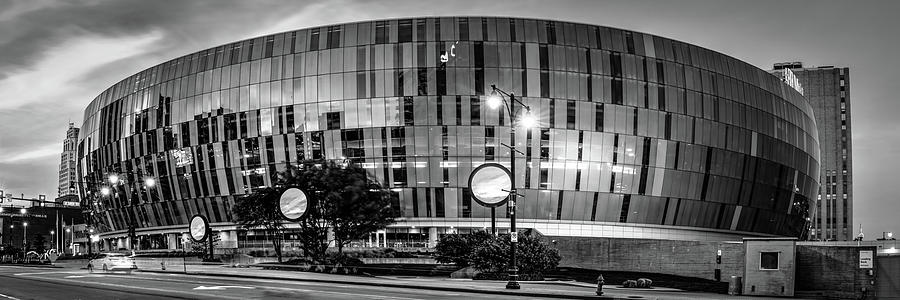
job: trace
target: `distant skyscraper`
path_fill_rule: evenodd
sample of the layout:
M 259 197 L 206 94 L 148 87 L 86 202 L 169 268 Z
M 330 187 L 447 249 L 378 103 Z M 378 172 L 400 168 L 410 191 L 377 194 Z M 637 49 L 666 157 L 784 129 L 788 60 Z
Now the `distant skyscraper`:
M 791 80 L 791 72 L 802 88 L 804 95 L 808 98 L 813 109 L 817 125 L 821 150 L 821 174 L 818 200 L 812 215 L 812 221 L 809 238 L 819 240 L 850 240 L 854 239 L 853 223 L 852 160 L 849 69 L 826 66 L 814 68 L 804 68 L 801 62 L 775 63 L 773 72 L 787 81 Z
M 74 127 L 74 123 L 69 123 L 69 127 L 66 134 L 66 137 L 63 143 L 64 147 L 61 156 L 61 160 L 59 172 L 59 182 L 58 193 L 60 198 L 70 195 L 77 195 L 75 180 L 76 180 L 76 150 L 79 128 Z

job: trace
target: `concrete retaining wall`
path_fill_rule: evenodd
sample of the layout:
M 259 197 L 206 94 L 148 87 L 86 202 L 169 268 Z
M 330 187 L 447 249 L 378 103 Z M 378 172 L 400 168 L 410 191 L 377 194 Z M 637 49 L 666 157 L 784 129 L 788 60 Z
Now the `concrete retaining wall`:
M 739 242 L 711 242 L 612 238 L 556 237 L 549 236 L 544 238 L 553 243 L 560 253 L 561 259 L 560 266 L 602 270 L 659 273 L 715 280 L 716 269 L 721 270 L 719 281 L 726 282 L 730 276 L 744 276 L 744 246 Z M 722 264 L 716 264 L 717 250 L 722 250 Z

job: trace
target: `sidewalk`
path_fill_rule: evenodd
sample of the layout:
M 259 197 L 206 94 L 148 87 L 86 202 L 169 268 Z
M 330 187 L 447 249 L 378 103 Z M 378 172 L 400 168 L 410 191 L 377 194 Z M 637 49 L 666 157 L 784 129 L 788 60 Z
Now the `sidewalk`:
M 265 270 L 257 267 L 235 268 L 224 266 L 188 265 L 186 274 L 278 280 L 296 280 L 301 281 L 403 288 L 412 288 L 445 291 L 533 297 L 567 299 L 724 299 L 751 299 L 751 297 L 730 296 L 721 294 L 688 292 L 669 288 L 635 289 L 620 288 L 609 285 L 604 286 L 604 294 L 601 298 L 595 294 L 596 286 L 587 283 L 546 281 L 542 282 L 520 282 L 521 290 L 505 290 L 506 281 L 476 281 L 469 279 L 457 279 L 430 277 L 392 276 L 367 277 L 291 271 Z M 182 268 L 168 268 L 164 270 L 157 268 L 142 268 L 140 272 L 165 273 L 185 273 Z M 752 299 L 764 299 L 761 297 L 752 297 Z

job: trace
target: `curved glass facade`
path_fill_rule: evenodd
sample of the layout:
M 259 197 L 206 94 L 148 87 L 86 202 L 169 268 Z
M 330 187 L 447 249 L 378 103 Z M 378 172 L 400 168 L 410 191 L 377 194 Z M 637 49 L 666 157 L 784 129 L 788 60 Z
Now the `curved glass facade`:
M 489 226 L 490 210 L 476 204 L 466 186 L 471 170 L 486 161 L 509 165 L 509 115 L 484 105 L 491 84 L 515 95 L 532 108 L 539 120 L 537 129 L 517 130 L 516 183 L 524 195 L 517 208 L 520 227 L 556 228 L 548 235 L 629 236 L 590 230 L 602 225 L 630 233 L 644 227 L 657 238 L 673 238 L 666 230 L 708 232 L 725 235 L 799 236 L 805 233 L 808 210 L 818 189 L 819 154 L 816 128 L 810 107 L 802 95 L 761 69 L 711 50 L 649 34 L 597 26 L 553 21 L 509 18 L 450 17 L 385 20 L 311 28 L 260 37 L 211 48 L 159 64 L 127 78 L 102 92 L 86 109 L 79 144 L 79 175 L 82 182 L 98 182 L 109 173 L 124 174 L 124 184 L 115 185 L 112 194 L 85 201 L 92 207 L 94 224 L 107 233 L 122 233 L 132 224 L 140 230 L 183 231 L 190 216 L 201 212 L 214 224 L 228 224 L 234 198 L 272 184 L 273 175 L 298 159 L 349 159 L 399 193 L 400 226 L 427 226 L 440 231 Z M 139 175 L 157 177 L 157 185 L 149 189 L 140 185 Z M 91 199 L 101 185 L 83 186 L 83 199 Z M 496 210 L 501 222 L 507 216 L 505 206 Z

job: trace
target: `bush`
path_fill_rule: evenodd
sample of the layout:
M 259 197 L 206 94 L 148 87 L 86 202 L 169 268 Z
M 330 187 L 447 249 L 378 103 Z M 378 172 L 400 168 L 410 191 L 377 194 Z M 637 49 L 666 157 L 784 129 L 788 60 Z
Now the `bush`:
M 541 239 L 530 234 L 520 234 L 518 239 L 517 256 L 517 265 L 520 274 L 532 274 L 541 275 L 545 271 L 555 269 L 561 259 L 557 250 L 546 245 Z M 502 272 L 509 269 L 509 265 L 510 239 L 508 235 L 501 235 L 476 248 L 471 256 L 470 262 L 472 266 L 481 271 L 486 272 Z
M 484 231 L 479 231 L 471 234 L 452 234 L 444 235 L 438 242 L 435 248 L 434 258 L 439 263 L 453 263 L 460 267 L 465 267 L 469 266 L 471 258 L 474 249 L 479 246 L 494 238 L 492 235 Z
M 506 235 L 494 236 L 486 232 L 481 231 L 473 234 L 461 235 L 445 235 L 438 243 L 435 249 L 435 260 L 440 263 L 453 263 L 461 267 L 474 266 L 477 270 L 487 273 L 493 273 L 499 275 L 483 275 L 484 279 L 492 279 L 488 276 L 507 276 L 505 272 L 509 268 L 510 236 Z M 553 269 L 558 265 L 560 258 L 557 250 L 548 246 L 538 237 L 532 234 L 532 231 L 525 231 L 525 234 L 519 234 L 519 238 L 517 250 L 517 267 L 519 268 L 520 278 L 527 276 L 534 276 L 534 278 L 541 278 L 544 271 Z
M 626 288 L 651 288 L 652 284 L 652 280 L 645 278 L 640 278 L 636 280 L 627 280 L 622 283 L 622 286 Z
M 474 276 L 473 280 L 487 280 L 504 281 L 508 281 L 509 275 L 508 273 L 496 272 L 481 272 L 483 273 L 478 273 Z M 544 277 L 540 274 L 519 274 L 518 279 L 520 281 L 543 281 Z
M 637 287 L 642 288 L 650 288 L 652 284 L 652 280 L 645 278 L 639 278 L 637 281 Z

